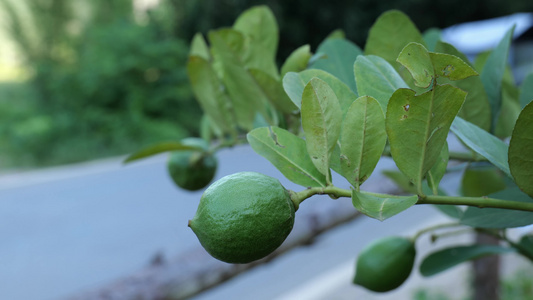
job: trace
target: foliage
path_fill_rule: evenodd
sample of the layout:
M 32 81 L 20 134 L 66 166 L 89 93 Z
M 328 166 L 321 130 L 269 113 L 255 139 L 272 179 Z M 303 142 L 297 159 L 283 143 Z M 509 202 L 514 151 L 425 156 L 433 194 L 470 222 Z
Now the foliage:
M 371 29 L 364 51 L 335 34 L 322 42 L 313 56 L 299 47 L 289 58 L 308 57 L 307 70 L 286 70 L 282 80 L 277 70 L 271 69 L 277 27 L 268 8 L 261 6 L 245 11 L 237 20 L 233 28 L 212 31 L 208 34 L 211 50 L 198 34 L 194 39 L 189 62 L 189 74 L 197 98 L 208 119 L 205 139 L 217 141 L 210 151 L 242 142 L 242 133 L 247 132 L 247 140 L 255 151 L 266 158 L 288 179 L 304 188 L 301 192 L 288 191 L 296 209 L 305 200 L 314 195 L 327 193 L 331 198 L 350 197 L 355 208 L 368 216 L 382 221 L 415 205 L 433 204 L 457 221 L 425 229 L 406 241 L 410 244 L 424 234 L 438 229 L 459 226 L 490 234 L 502 241 L 500 246 L 458 245 L 431 253 L 423 259 L 420 268 L 422 275 L 431 276 L 463 262 L 488 255 L 515 252 L 533 261 L 533 243 L 527 234 L 517 241 L 507 238 L 504 229 L 533 224 L 533 205 L 529 164 L 531 160 L 529 131 L 533 130 L 533 104 L 528 104 L 518 113 L 509 115 L 504 108 L 519 106 L 519 94 L 530 94 L 527 86 L 521 90 L 503 73 L 509 52 L 511 28 L 495 50 L 488 54 L 485 60 L 472 63 L 452 46 L 437 40 L 432 42 L 432 51 L 417 28 L 405 14 L 396 10 L 386 12 L 379 17 Z M 361 188 L 382 155 L 391 156 L 400 172 L 393 176 L 413 195 L 399 196 L 366 192 Z M 450 160 L 466 160 L 461 196 L 447 196 L 438 188 Z M 406 279 L 411 269 L 406 267 L 406 274 L 389 285 L 355 282 L 373 290 L 389 290 L 397 287 Z M 449 151 L 446 139 L 452 131 L 469 150 L 457 153 Z M 332 181 L 331 170 L 340 174 L 352 185 L 350 190 L 337 188 Z M 357 268 L 356 280 L 370 274 L 382 266 Z M 266 92 L 282 87 L 288 95 L 274 94 L 283 98 L 276 99 Z M 374 264 L 380 260 L 365 252 L 364 261 Z M 263 27 L 252 30 L 256 19 L 268 20 Z M 235 183 L 223 181 L 211 185 L 222 189 Z M 270 43 L 270 48 L 249 37 L 255 35 Z M 254 70 L 259 70 L 269 80 L 259 80 Z M 238 24 L 248 23 L 246 32 L 239 30 Z M 144 150 L 132 157 L 150 155 L 149 151 Z M 485 111 L 479 111 L 472 103 L 481 103 Z M 258 56 L 257 46 L 268 52 Z M 350 68 L 354 72 L 346 72 L 346 59 Z M 500 138 L 511 138 L 509 145 Z M 468 79 L 481 76 L 479 82 Z M 241 99 L 253 99 L 244 105 Z M 396 265 L 398 261 L 389 261 L 387 265 Z
M 25 116 L 26 121 L 19 121 L 4 128 L 5 134 L 3 144 L 8 155 L 21 158 L 19 153 L 26 153 L 22 163 L 41 165 L 72 162 L 89 158 L 121 154 L 143 145 L 163 140 L 173 139 L 178 140 L 186 135 L 197 134 L 199 129 L 197 122 L 201 110 L 193 100 L 184 66 L 189 48 L 186 43 L 172 35 L 168 28 L 170 15 L 164 15 L 160 10 L 148 12 L 143 25 L 134 19 L 131 0 L 87 1 L 34 0 L 17 3 L 7 0 L 1 0 L 1 4 L 10 12 L 8 19 L 12 34 L 33 73 L 30 83 L 36 98 L 32 103 L 35 107 L 36 115 Z M 17 99 L 5 99 L 17 106 Z

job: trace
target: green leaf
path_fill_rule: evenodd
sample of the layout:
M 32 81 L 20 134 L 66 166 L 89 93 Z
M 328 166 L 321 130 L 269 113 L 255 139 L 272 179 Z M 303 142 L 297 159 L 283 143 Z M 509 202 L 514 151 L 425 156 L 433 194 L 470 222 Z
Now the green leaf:
M 235 131 L 234 116 L 231 111 L 232 109 L 231 102 L 227 95 L 222 88 L 222 83 L 215 73 L 208 61 L 198 56 L 190 56 L 187 65 L 187 71 L 191 86 L 196 98 L 205 114 L 209 117 L 210 121 L 224 132 L 228 133 Z
M 414 90 L 400 89 L 395 92 L 389 102 L 386 117 L 386 127 L 391 149 L 391 154 L 397 166 L 415 185 L 420 194 L 422 187 L 422 180 L 426 174 L 436 162 L 446 141 L 450 126 L 465 99 L 466 93 L 449 85 L 435 85 L 433 89 L 421 95 L 415 95 Z
M 153 145 L 152 145 L 132 154 L 125 159 L 122 163 L 127 163 L 152 156 L 158 154 L 165 152 L 172 151 L 193 150 L 204 151 L 206 150 L 199 146 L 185 145 L 179 142 L 163 142 Z
M 279 35 L 279 31 L 275 17 L 270 9 L 264 5 L 253 7 L 245 11 L 238 17 L 233 26 L 234 29 L 241 32 L 250 38 L 249 51 L 244 59 L 245 65 L 248 68 L 260 69 L 276 79 L 279 77 L 275 60 L 278 45 Z
M 431 52 L 429 53 L 436 75 L 441 77 L 445 77 L 453 81 L 466 79 L 470 77 L 479 75 L 471 66 L 459 57 L 453 55 L 441 53 L 435 53 Z
M 441 39 L 441 33 L 440 29 L 434 28 L 428 28 L 423 34 L 423 39 L 425 42 L 429 51 L 435 51 L 435 49 L 437 44 Z
M 409 179 L 406 175 L 399 171 L 387 170 L 386 170 L 381 173 L 391 180 L 403 191 L 411 194 L 415 194 L 418 192 L 416 187 Z
M 215 31 L 211 31 L 208 36 L 212 46 L 212 50 L 215 61 L 214 63 L 231 99 L 238 124 L 243 128 L 249 130 L 253 129 L 253 122 L 257 111 L 261 112 L 263 116 L 270 122 L 270 116 L 267 108 L 269 101 L 250 73 L 245 67 L 244 63 L 247 53 L 245 45 L 246 41 L 242 33 L 231 29 L 222 29 Z
M 533 197 L 533 141 L 532 137 L 533 127 L 533 104 L 529 103 L 522 111 L 519 116 L 513 131 L 509 146 L 508 161 L 511 174 L 519 188 L 527 194 Z
M 211 60 L 210 59 L 210 56 L 209 49 L 204 38 L 201 33 L 197 33 L 193 38 L 190 48 L 189 56 L 197 56 L 202 58 L 207 61 Z
M 395 69 L 384 59 L 380 57 L 371 55 L 365 56 L 361 55 L 357 57 L 354 66 L 354 71 L 357 87 L 359 94 L 373 97 L 379 102 L 384 112 L 386 112 L 388 102 L 393 93 L 398 89 L 403 88 L 408 88 L 407 85 Z
M 258 69 L 249 69 L 250 73 L 260 88 L 271 104 L 273 104 L 276 109 L 284 113 L 292 113 L 298 110 L 296 106 L 287 95 L 283 89 L 281 82 L 277 80 L 269 74 Z
M 481 74 L 481 78 L 487 94 L 491 108 L 492 116 L 492 126 L 494 127 L 500 113 L 501 101 L 501 88 L 503 76 L 507 62 L 509 50 L 513 33 L 515 27 L 513 26 L 505 35 L 497 46 L 490 54 L 484 66 Z
M 491 208 L 486 208 L 468 207 L 460 220 L 462 224 L 474 227 L 481 228 L 498 229 L 519 227 L 529 225 L 533 223 L 533 212 Z M 531 203 L 533 200 L 528 196 L 515 187 L 516 188 L 511 188 L 492 194 L 488 195 L 490 198 Z
M 523 108 L 532 101 L 533 101 L 533 72 L 527 75 L 523 81 L 521 87 L 520 95 L 520 99 L 519 101 L 522 108 Z
M 310 45 L 305 45 L 298 48 L 291 53 L 284 63 L 281 68 L 281 75 L 282 79 L 288 72 L 298 72 L 302 71 L 306 69 L 310 59 L 312 55 L 310 49 Z
M 521 237 L 519 244 L 523 249 L 529 257 L 533 257 L 533 235 L 525 235 Z
M 439 185 L 446 171 L 449 158 L 448 144 L 446 142 L 443 147 L 436 162 L 430 170 L 428 171 L 427 180 L 429 188 L 431 189 L 434 195 L 439 195 Z
M 340 140 L 340 151 L 342 175 L 358 190 L 360 185 L 371 175 L 380 158 L 385 146 L 387 138 L 385 127 L 385 120 L 384 115 L 378 102 L 374 98 L 367 96 L 363 96 L 353 102 L 348 111 L 342 125 L 342 132 Z
M 501 138 L 506 138 L 511 136 L 514 127 L 519 115 L 521 111 L 519 100 L 519 90 L 514 84 L 514 82 L 510 82 L 505 79 L 502 83 L 502 93 L 501 97 L 502 101 L 501 105 L 500 114 L 497 121 L 496 126 L 494 129 L 494 135 Z
M 255 129 L 247 134 L 247 139 L 252 148 L 255 152 L 269 160 L 286 178 L 295 183 L 307 187 L 325 187 L 326 183 L 325 176 L 318 171 L 311 160 L 306 149 L 306 144 L 304 140 L 285 130 L 277 127 L 264 127 Z
M 500 246 L 486 245 L 473 245 L 469 246 L 461 246 L 453 247 L 434 252 L 424 258 L 420 266 L 420 272 L 424 277 L 432 276 L 464 262 L 490 255 L 495 255 L 508 253 L 516 251 L 512 248 L 508 248 Z
M 422 45 L 418 43 L 412 42 L 405 46 L 398 56 L 397 61 L 398 62 L 408 69 L 411 75 L 415 81 L 415 85 L 419 87 L 426 88 L 430 86 L 433 80 L 435 72 L 429 53 L 426 48 Z
M 459 81 L 449 81 L 450 84 L 463 90 L 468 93 L 465 102 L 458 115 L 460 117 L 470 122 L 487 131 L 489 131 L 491 126 L 491 108 L 482 82 L 480 76 L 472 76 Z M 436 52 L 440 52 L 450 54 L 458 57 L 469 64 L 468 58 L 454 47 L 452 45 L 442 42 L 438 42 L 436 46 Z M 449 80 L 440 79 L 441 83 L 445 83 Z
M 362 213 L 372 218 L 383 221 L 403 211 L 416 204 L 418 200 L 418 196 L 415 195 L 411 196 L 396 196 L 390 195 L 387 197 L 383 197 L 362 193 L 352 189 L 352 202 L 355 208 Z
M 319 78 L 328 84 L 334 92 L 339 102 L 344 116 L 351 104 L 358 97 L 350 89 L 350 88 L 336 77 L 325 71 L 317 69 L 311 69 L 296 73 L 289 72 L 284 78 L 283 84 L 286 92 L 294 103 L 301 109 L 301 101 L 304 88 L 312 78 Z
M 505 189 L 506 187 L 504 180 L 504 176 L 498 170 L 491 166 L 489 167 L 469 167 L 464 171 L 461 186 L 461 192 L 463 196 L 472 197 L 480 197 L 495 193 Z
M 316 52 L 323 55 L 321 59 L 316 60 L 309 68 L 321 69 L 335 76 L 347 85 L 356 95 L 358 94 L 353 71 L 353 65 L 358 55 L 362 54 L 362 50 L 354 44 L 347 40 L 343 39 L 333 39 L 327 39 L 321 44 L 319 46 Z
M 329 163 L 330 157 L 339 137 L 341 128 L 341 119 L 342 113 L 340 105 L 334 92 L 325 81 L 318 78 L 312 78 L 304 89 L 302 100 L 301 114 L 302 122 L 302 127 L 305 134 L 307 149 L 313 163 L 322 174 L 326 175 L 326 179 L 328 183 L 330 178 Z
M 507 161 L 508 151 L 508 146 L 501 140 L 473 124 L 466 121 L 458 117 L 454 121 L 451 127 L 451 131 L 464 143 L 472 150 L 484 157 L 510 177 L 509 165 Z

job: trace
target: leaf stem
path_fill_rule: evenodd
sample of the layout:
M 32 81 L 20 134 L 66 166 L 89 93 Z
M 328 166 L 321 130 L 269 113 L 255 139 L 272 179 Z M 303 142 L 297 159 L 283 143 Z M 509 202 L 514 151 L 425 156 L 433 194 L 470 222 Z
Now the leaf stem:
M 422 235 L 426 233 L 440 229 L 445 228 L 461 226 L 463 225 L 458 222 L 452 222 L 450 223 L 445 223 L 432 226 L 425 228 L 419 231 L 413 236 L 412 240 L 415 241 Z

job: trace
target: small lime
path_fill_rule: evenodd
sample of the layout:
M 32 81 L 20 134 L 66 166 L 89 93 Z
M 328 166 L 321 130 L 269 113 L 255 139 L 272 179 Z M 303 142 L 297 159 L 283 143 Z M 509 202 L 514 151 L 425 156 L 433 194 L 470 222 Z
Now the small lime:
M 217 159 L 211 154 L 207 153 L 208 145 L 205 140 L 198 138 L 187 138 L 182 140 L 182 144 L 190 146 L 195 146 L 203 150 L 189 150 L 175 151 L 171 152 L 167 163 L 167 167 L 170 175 L 174 182 L 181 188 L 192 191 L 201 189 L 209 184 L 214 177 L 217 167 Z
M 241 172 L 224 177 L 212 184 L 202 195 L 196 214 L 193 219 L 189 221 L 189 225 L 196 235 L 204 248 L 215 258 L 230 263 L 247 263 L 265 257 L 280 246 L 292 230 L 295 216 L 295 209 L 288 192 L 277 179 L 256 172 Z
M 415 261 L 416 251 L 414 243 L 409 239 L 401 237 L 387 237 L 373 242 L 363 249 L 357 260 L 356 271 L 355 277 L 353 282 L 375 292 L 386 292 L 394 289 L 400 286 L 409 276 L 412 270 Z

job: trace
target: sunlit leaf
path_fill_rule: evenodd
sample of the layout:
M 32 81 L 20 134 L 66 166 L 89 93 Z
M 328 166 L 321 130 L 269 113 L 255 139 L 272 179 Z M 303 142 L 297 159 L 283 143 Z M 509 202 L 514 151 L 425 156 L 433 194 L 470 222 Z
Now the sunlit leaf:
M 421 44 L 412 42 L 406 45 L 402 50 L 399 55 L 397 59 L 398 62 L 408 69 L 411 75 L 415 81 L 415 85 L 419 87 L 426 88 L 430 86 L 434 77 L 435 71 L 429 53 L 425 47 Z
M 201 33 L 197 33 L 193 38 L 190 48 L 189 56 L 197 56 L 202 58 L 207 61 L 211 60 L 210 59 L 210 56 L 209 49 L 203 36 Z
M 306 144 L 304 140 L 285 130 L 277 127 L 265 127 L 255 129 L 248 133 L 247 139 L 254 151 L 267 159 L 289 180 L 297 184 L 308 187 L 322 187 L 326 185 L 325 176 L 318 171 L 311 160 L 307 152 Z

